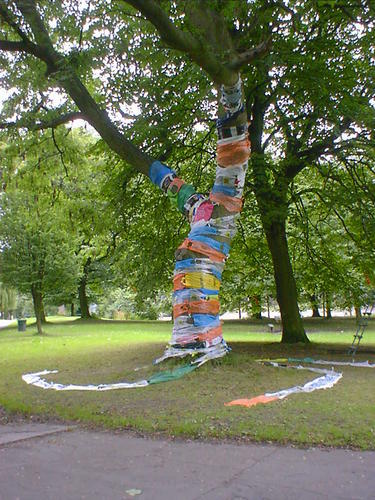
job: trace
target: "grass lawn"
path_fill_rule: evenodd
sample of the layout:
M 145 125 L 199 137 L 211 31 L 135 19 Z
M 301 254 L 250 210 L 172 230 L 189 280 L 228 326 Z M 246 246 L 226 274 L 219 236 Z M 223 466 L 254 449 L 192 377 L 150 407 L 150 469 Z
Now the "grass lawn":
M 313 379 L 316 375 L 307 371 L 286 370 L 260 365 L 254 361 L 261 358 L 310 356 L 334 360 L 351 360 L 346 354 L 355 330 L 355 319 L 341 320 L 306 320 L 305 327 L 311 341 L 310 345 L 287 346 L 279 344 L 280 334 L 268 333 L 267 320 L 249 323 L 231 321 L 224 324 L 224 336 L 233 349 L 231 354 L 222 360 L 206 364 L 180 380 L 141 388 L 102 392 L 57 392 L 26 385 L 21 378 L 21 374 L 57 368 L 60 373 L 47 376 L 50 380 L 77 384 L 118 382 L 122 380 L 134 381 L 174 365 L 173 360 L 156 367 L 151 366 L 152 360 L 161 355 L 170 336 L 171 324 L 162 322 L 54 321 L 45 326 L 46 336 L 37 336 L 35 327 L 29 325 L 26 332 L 18 332 L 14 325 L 0 331 L 0 405 L 8 411 L 47 418 L 58 418 L 115 428 L 131 428 L 139 431 L 194 438 L 234 439 L 240 441 L 268 441 L 306 445 L 350 446 L 365 449 L 375 449 L 375 369 L 336 367 L 344 376 L 334 388 L 306 394 L 292 395 L 286 399 L 248 409 L 243 407 L 225 407 L 223 403 L 240 398 L 247 398 L 301 384 Z M 375 320 L 371 320 L 355 360 L 375 361 Z

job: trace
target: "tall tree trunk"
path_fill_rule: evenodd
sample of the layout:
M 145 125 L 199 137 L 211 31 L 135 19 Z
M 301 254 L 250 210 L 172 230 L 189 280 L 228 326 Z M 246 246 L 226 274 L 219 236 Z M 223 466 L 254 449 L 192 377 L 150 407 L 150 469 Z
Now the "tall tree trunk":
M 255 295 L 251 297 L 250 296 L 251 313 L 251 317 L 254 319 L 262 319 L 261 306 L 261 298 L 259 295 Z
M 285 221 L 272 222 L 266 229 L 266 236 L 268 244 L 272 257 L 277 294 L 277 300 L 279 305 L 283 329 L 282 336 L 282 342 L 286 343 L 309 342 L 304 329 L 302 319 L 300 315 L 297 298 L 297 290 L 293 272 L 289 256 L 285 227 Z
M 75 306 L 73 302 L 71 303 L 70 312 L 71 316 L 74 316 L 75 314 Z
M 81 318 L 84 319 L 89 319 L 91 318 L 91 314 L 90 314 L 86 288 L 87 284 L 87 276 L 84 274 L 81 278 L 79 284 L 78 291 L 80 306 L 81 314 Z
M 45 321 L 44 310 L 42 294 L 38 287 L 34 285 L 32 285 L 31 290 L 32 296 L 35 315 L 36 319 L 36 323 L 38 334 L 43 334 L 42 324 L 44 318 L 44 323 Z
M 329 304 L 327 304 L 326 315 L 326 319 L 332 319 L 332 313 L 331 308 Z
M 282 323 L 282 342 L 288 343 L 303 342 L 309 342 L 304 329 L 298 306 L 296 285 L 290 260 L 285 229 L 288 208 L 287 201 L 288 186 L 290 181 L 282 172 L 273 182 L 267 174 L 270 169 L 264 151 L 262 141 L 266 109 L 268 105 L 265 86 L 269 69 L 263 61 L 257 67 L 263 83 L 257 87 L 249 115 L 253 115 L 249 128 L 252 153 L 251 162 L 255 193 L 264 231 L 266 235 L 268 245 L 272 258 L 277 295 L 277 300 L 279 305 Z
M 80 301 L 81 319 L 91 319 L 91 315 L 89 309 L 89 305 L 87 295 L 87 285 L 89 270 L 91 263 L 91 258 L 89 257 L 85 263 L 83 269 L 83 273 L 80 279 L 78 289 L 79 303 Z
M 325 317 L 326 319 L 330 319 L 332 318 L 331 303 L 331 298 L 330 294 L 325 294 L 325 298 L 326 310 Z
M 45 312 L 44 305 L 42 301 L 41 308 L 41 322 L 42 324 L 46 324 L 47 322 Z
M 311 306 L 312 312 L 312 317 L 315 318 L 321 317 L 320 315 L 318 303 L 317 298 L 315 294 L 312 294 L 310 297 Z
M 176 252 L 176 262 L 174 276 L 173 312 L 174 324 L 172 338 L 165 354 L 155 362 L 171 357 L 180 357 L 190 354 L 202 354 L 195 362 L 201 362 L 224 356 L 229 350 L 223 338 L 221 323 L 219 317 L 219 291 L 222 273 L 229 250 L 231 241 L 236 231 L 235 221 L 242 207 L 242 195 L 250 150 L 247 134 L 247 119 L 243 104 L 242 80 L 235 74 L 234 85 L 229 88 L 221 89 L 221 104 L 219 108 L 216 176 L 213 188 L 208 198 L 196 192 L 194 188 L 177 177 L 175 172 L 159 162 L 154 162 L 150 169 L 150 179 L 158 186 L 164 190 L 190 222 L 191 232 Z

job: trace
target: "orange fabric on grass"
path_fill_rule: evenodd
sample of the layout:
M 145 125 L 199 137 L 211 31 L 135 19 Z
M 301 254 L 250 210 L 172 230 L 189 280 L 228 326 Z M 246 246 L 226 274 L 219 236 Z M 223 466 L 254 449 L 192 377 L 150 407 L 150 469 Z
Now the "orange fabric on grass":
M 226 255 L 214 249 L 208 245 L 204 243 L 196 241 L 193 241 L 187 238 L 177 249 L 185 249 L 202 254 L 208 257 L 215 262 L 222 262 L 226 260 Z
M 221 167 L 226 167 L 234 165 L 241 164 L 247 161 L 250 155 L 250 142 L 248 138 L 243 139 L 243 140 L 231 143 L 217 145 L 217 162 Z
M 256 405 L 259 404 L 264 404 L 280 399 L 276 396 L 271 396 L 262 395 L 249 399 L 242 399 L 234 400 L 228 403 L 224 403 L 225 406 L 231 406 L 238 405 L 247 407 L 251 407 Z
M 186 314 L 202 313 L 213 314 L 215 315 L 219 313 L 220 305 L 219 301 L 215 300 L 202 300 L 200 301 L 185 302 L 180 304 L 176 304 L 173 308 L 173 317 L 177 317 Z
M 211 202 L 214 202 L 225 207 L 225 209 L 229 212 L 240 212 L 242 209 L 242 205 L 243 203 L 242 198 L 238 198 L 226 195 L 222 193 L 210 193 L 210 194 L 209 198 Z

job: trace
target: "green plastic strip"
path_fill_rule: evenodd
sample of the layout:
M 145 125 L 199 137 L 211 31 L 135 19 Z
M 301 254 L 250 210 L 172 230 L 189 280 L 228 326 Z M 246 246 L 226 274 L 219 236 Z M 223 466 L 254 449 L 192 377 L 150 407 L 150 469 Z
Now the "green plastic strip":
M 166 382 L 176 380 L 193 371 L 199 366 L 189 364 L 188 365 L 184 365 L 171 370 L 166 370 L 151 376 L 148 380 L 148 384 L 154 384 Z
M 184 206 L 189 197 L 196 193 L 196 192 L 195 188 L 191 185 L 187 184 L 183 184 L 178 192 L 177 201 L 179 211 L 183 213 L 184 211 Z

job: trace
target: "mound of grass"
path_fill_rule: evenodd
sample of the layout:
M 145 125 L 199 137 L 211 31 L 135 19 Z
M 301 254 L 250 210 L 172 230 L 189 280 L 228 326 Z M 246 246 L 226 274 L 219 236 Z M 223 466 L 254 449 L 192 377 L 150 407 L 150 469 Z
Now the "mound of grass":
M 306 371 L 284 370 L 258 364 L 255 360 L 261 358 L 310 356 L 334 360 L 348 360 L 347 351 L 355 330 L 355 320 L 306 321 L 306 328 L 312 342 L 308 345 L 283 345 L 279 343 L 280 335 L 268 332 L 267 322 L 229 322 L 224 325 L 224 336 L 232 348 L 231 354 L 223 359 L 205 365 L 177 381 L 135 389 L 101 392 L 57 392 L 26 385 L 21 378 L 22 374 L 55 368 L 60 371 L 48 378 L 63 383 L 107 383 L 147 378 L 150 374 L 176 365 L 173 360 L 156 367 L 152 366 L 152 360 L 160 355 L 170 337 L 171 324 L 163 322 L 66 321 L 50 323 L 45 327 L 46 335 L 38 336 L 34 327 L 29 325 L 26 332 L 18 332 L 15 326 L 0 331 L 0 404 L 8 411 L 81 422 L 113 428 L 135 429 L 141 432 L 161 433 L 170 436 L 211 439 L 232 439 L 244 441 L 272 441 L 305 445 L 349 446 L 365 449 L 375 449 L 375 369 L 337 367 L 344 374 L 343 378 L 333 389 L 305 394 L 293 395 L 284 400 L 248 409 L 241 407 L 225 407 L 224 403 L 238 398 L 251 397 L 304 383 L 314 378 L 314 374 Z M 355 359 L 375 361 L 375 324 L 371 321 Z

